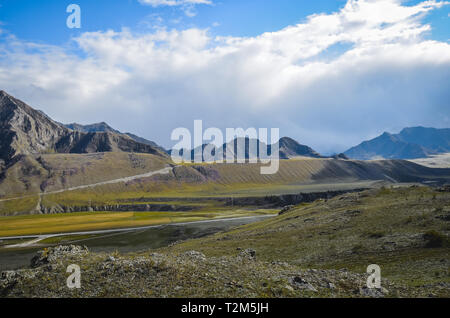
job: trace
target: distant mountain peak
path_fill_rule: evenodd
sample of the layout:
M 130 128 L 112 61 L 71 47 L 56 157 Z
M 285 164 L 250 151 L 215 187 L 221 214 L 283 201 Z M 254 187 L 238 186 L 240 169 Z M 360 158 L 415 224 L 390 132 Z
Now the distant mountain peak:
M 94 124 L 84 125 L 76 123 L 69 124 L 65 125 L 64 126 L 73 130 L 87 133 L 92 132 L 111 132 L 120 134 L 120 132 L 114 129 L 109 125 L 105 122 L 100 122 Z
M 280 150 L 280 159 L 288 159 L 296 157 L 301 157 L 301 156 L 305 157 L 322 158 L 322 156 L 317 152 L 310 147 L 301 144 L 295 140 L 289 137 L 282 137 L 279 142 Z
M 240 138 L 236 138 L 227 143 L 224 143 L 221 147 L 214 146 L 213 155 L 216 154 L 220 157 L 226 158 L 228 150 L 230 155 L 236 159 L 251 159 L 260 158 L 261 154 L 261 147 L 266 147 L 269 155 L 274 145 L 268 145 L 264 143 L 260 143 L 258 139 L 251 139 L 248 137 Z M 284 137 L 279 140 L 279 149 L 280 159 L 285 160 L 299 157 L 322 158 L 326 158 L 307 146 L 299 144 L 297 141 L 289 137 Z M 203 158 L 203 152 L 208 145 L 207 143 L 190 151 L 190 156 L 193 160 L 197 159 L 197 154 L 202 154 L 201 161 Z M 252 142 L 256 142 L 256 149 L 251 149 L 250 146 Z M 190 150 L 182 150 L 183 153 Z
M 414 159 L 421 158 L 440 153 L 450 152 L 450 129 L 444 129 L 428 128 L 419 126 L 415 127 L 404 128 L 399 134 L 393 134 L 386 132 L 372 140 L 366 141 L 357 146 L 352 148 L 345 152 L 345 155 L 353 159 L 359 159 L 366 160 L 375 158 L 396 159 Z
M 99 123 L 91 124 L 87 125 L 83 125 L 76 123 L 69 124 L 63 125 L 66 127 L 75 131 L 78 131 L 86 133 L 93 133 L 98 132 L 109 133 L 113 133 L 121 135 L 131 139 L 139 143 L 153 147 L 166 154 L 166 150 L 158 145 L 158 144 L 154 142 L 138 136 L 134 134 L 130 133 L 123 133 L 113 128 L 105 122 L 101 122 Z
M 0 97 L 4 97 L 7 96 L 11 97 L 11 95 L 9 95 L 6 91 L 2 90 L 0 90 Z

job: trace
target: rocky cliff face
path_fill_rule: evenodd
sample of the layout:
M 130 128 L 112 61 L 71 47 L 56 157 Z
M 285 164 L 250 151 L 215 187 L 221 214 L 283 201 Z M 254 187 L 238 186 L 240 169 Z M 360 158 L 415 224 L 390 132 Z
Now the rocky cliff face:
M 21 101 L 9 95 L 3 91 L 0 91 L 0 158 L 7 162 L 15 156 L 21 154 L 44 153 L 52 150 L 59 139 L 66 135 L 70 134 L 70 130 L 63 127 L 52 120 L 43 113 L 33 109 Z
M 81 153 L 112 152 L 116 151 L 146 153 L 167 156 L 164 152 L 150 145 L 143 144 L 136 141 L 126 135 L 113 132 L 96 132 L 84 133 L 70 129 L 54 121 L 43 113 L 34 109 L 3 91 L 0 91 L 0 167 L 9 162 L 17 155 L 23 155 L 49 153 Z

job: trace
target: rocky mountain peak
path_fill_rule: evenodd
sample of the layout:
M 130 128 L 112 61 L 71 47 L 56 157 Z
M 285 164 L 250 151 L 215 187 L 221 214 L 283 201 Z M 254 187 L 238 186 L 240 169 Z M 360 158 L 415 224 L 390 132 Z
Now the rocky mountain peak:
M 286 137 L 281 138 L 279 143 L 280 149 L 280 159 L 287 159 L 301 156 L 317 158 L 323 157 L 317 152 L 308 146 L 302 145 L 292 138 Z
M 7 163 L 13 158 L 18 155 L 23 155 L 49 153 L 85 153 L 119 151 L 128 152 L 148 153 L 163 156 L 167 156 L 163 152 L 156 148 L 133 140 L 129 137 L 114 130 L 104 123 L 100 125 L 106 128 L 104 132 L 91 131 L 85 132 L 76 131 L 68 128 L 54 121 L 42 112 L 34 109 L 23 102 L 15 98 L 1 90 L 0 95 L 0 160 Z

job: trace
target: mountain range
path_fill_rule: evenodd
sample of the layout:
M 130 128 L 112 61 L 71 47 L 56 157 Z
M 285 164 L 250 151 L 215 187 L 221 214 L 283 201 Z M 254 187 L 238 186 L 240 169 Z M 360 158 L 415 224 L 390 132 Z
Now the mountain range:
M 362 143 L 361 144 L 346 151 L 344 154 L 350 158 L 360 160 L 383 159 L 413 159 L 424 158 L 433 155 L 450 152 L 450 129 L 440 129 L 420 127 L 404 128 L 399 134 L 391 134 L 387 132 L 376 138 Z
M 259 143 L 258 139 L 242 138 L 236 138 L 228 143 L 224 143 L 220 148 L 209 144 L 205 144 L 190 151 L 190 158 L 197 159 L 204 161 L 209 161 L 203 155 L 206 147 L 211 146 L 209 150 L 214 158 L 222 158 L 226 161 L 227 155 L 227 151 L 230 151 L 231 158 L 238 159 L 243 159 L 247 160 L 261 158 L 260 147 L 267 147 L 267 154 L 270 155 L 273 145 L 268 146 L 264 143 Z M 278 144 L 280 159 L 285 160 L 292 159 L 298 157 L 321 158 L 326 158 L 308 146 L 302 145 L 293 139 L 288 137 L 284 137 L 280 139 Z M 251 149 L 250 144 L 252 143 L 256 145 L 256 149 Z M 184 152 L 190 150 L 180 150 L 180 156 L 183 156 Z M 202 158 L 197 158 L 197 152 L 202 154 Z M 345 159 L 343 155 L 336 159 Z M 173 151 L 169 151 L 170 155 Z
M 59 123 L 53 120 L 42 111 L 36 110 L 26 104 L 3 91 L 0 91 L 0 168 L 18 155 L 58 153 L 76 153 L 119 152 L 131 152 L 153 154 L 167 157 L 171 152 L 164 149 L 154 142 L 130 133 L 123 133 L 113 128 L 104 122 L 86 125 L 76 123 L 66 124 Z M 280 138 L 279 146 L 281 159 L 288 159 L 301 156 L 316 158 L 323 158 L 321 155 L 308 146 L 302 145 L 289 137 Z M 233 141 L 223 145 L 224 155 L 227 149 L 233 148 L 233 152 L 235 159 L 243 150 L 247 159 L 252 157 L 249 152 L 249 140 L 245 139 L 245 150 L 240 148 L 243 144 L 239 143 L 239 137 Z M 208 145 L 202 145 L 204 149 Z M 194 156 L 195 150 L 191 150 Z M 219 147 L 214 151 L 219 151 Z
M 58 123 L 42 112 L 31 107 L 3 91 L 0 91 L 0 169 L 18 155 L 54 153 L 80 153 L 113 152 L 131 152 L 153 154 L 166 157 L 172 153 L 154 142 L 130 133 L 123 133 L 111 127 L 104 122 L 88 125 L 83 125 L 75 123 L 67 124 Z M 280 159 L 291 159 L 296 157 L 327 158 L 345 160 L 349 158 L 359 160 L 382 159 L 411 159 L 422 158 L 441 153 L 450 152 L 450 129 L 441 129 L 417 127 L 403 129 L 399 134 L 385 133 L 378 137 L 350 149 L 343 154 L 327 157 L 321 155 L 310 147 L 301 144 L 289 137 L 281 138 L 279 142 Z M 227 149 L 231 149 L 235 159 L 240 154 L 245 154 L 246 159 L 254 158 L 256 154 L 250 154 L 250 141 L 247 137 L 243 143 L 237 138 L 232 141 L 214 149 L 213 154 L 221 151 L 225 154 Z M 193 159 L 197 150 L 190 150 Z M 259 143 L 256 153 L 259 154 Z M 206 143 L 201 150 L 207 148 Z
M 85 153 L 108 152 L 133 152 L 153 154 L 163 156 L 167 156 L 167 154 L 159 149 L 150 145 L 135 141 L 128 135 L 119 133 L 113 130 L 103 131 L 85 131 L 74 130 L 54 121 L 42 112 L 34 109 L 3 91 L 0 91 L 0 159 L 3 165 L 6 164 L 18 155 L 38 154 L 49 153 Z
M 348 160 L 345 155 L 337 155 L 330 158 L 322 156 L 311 148 L 287 137 L 280 138 L 279 145 L 281 160 L 278 173 L 271 175 L 261 175 L 261 164 L 247 165 L 236 164 L 194 165 L 178 165 L 174 163 L 168 153 L 154 143 L 132 134 L 124 134 L 104 123 L 83 126 L 78 124 L 62 125 L 41 112 L 0 90 L 0 215 L 27 213 L 55 213 L 72 211 L 81 204 L 82 211 L 88 211 L 90 203 L 82 200 L 83 195 L 94 196 L 99 209 L 115 211 L 119 208 L 110 206 L 111 200 L 120 194 L 121 198 L 127 197 L 132 202 L 143 194 L 147 195 L 178 196 L 180 191 L 192 191 L 199 195 L 224 195 L 240 193 L 259 193 L 265 196 L 275 193 L 293 193 L 313 184 L 320 189 L 329 189 L 328 184 L 339 184 L 343 187 L 364 184 L 370 185 L 374 182 L 433 182 L 439 185 L 449 181 L 450 169 L 434 169 L 403 160 L 364 161 Z M 246 138 L 243 143 L 236 139 L 217 149 L 232 149 L 235 157 L 244 153 L 247 159 L 254 156 L 249 150 L 250 139 Z M 444 144 L 445 138 L 438 140 L 433 136 L 421 137 L 421 142 L 429 147 Z M 413 131 L 405 130 L 403 140 L 420 138 Z M 37 196 L 27 201 L 10 199 L 36 195 L 38 193 L 46 193 L 42 200 Z M 443 145 L 440 151 L 446 151 Z

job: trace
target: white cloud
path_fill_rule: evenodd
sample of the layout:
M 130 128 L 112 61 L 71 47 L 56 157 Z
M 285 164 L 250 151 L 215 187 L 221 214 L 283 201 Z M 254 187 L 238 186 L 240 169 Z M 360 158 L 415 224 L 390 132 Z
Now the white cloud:
M 341 151 L 365 138 L 371 137 L 387 129 L 397 129 L 412 125 L 446 126 L 449 115 L 450 47 L 448 43 L 428 40 L 423 36 L 430 32 L 430 26 L 422 23 L 423 14 L 442 6 L 444 2 L 426 1 L 413 6 L 405 6 L 399 1 L 350 0 L 341 11 L 331 14 L 312 15 L 306 22 L 255 37 L 211 37 L 208 31 L 194 28 L 180 31 L 160 29 L 148 34 L 134 34 L 128 30 L 86 33 L 73 40 L 83 55 L 76 55 L 67 49 L 24 42 L 12 37 L 0 44 L 0 86 L 61 121 L 67 122 L 78 121 L 85 123 L 105 120 L 119 129 L 135 132 L 168 145 L 171 130 L 181 126 L 191 127 L 194 119 L 203 119 L 207 126 L 230 127 L 280 127 L 282 134 L 291 136 L 322 151 Z

